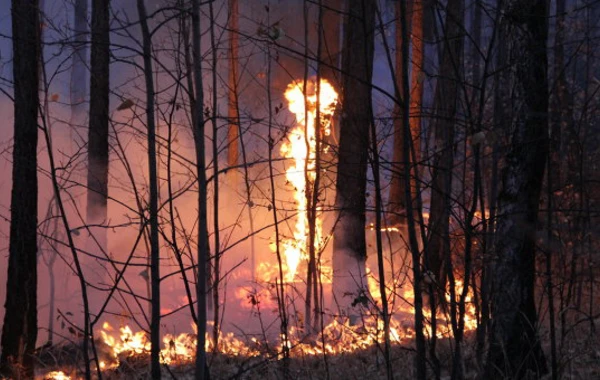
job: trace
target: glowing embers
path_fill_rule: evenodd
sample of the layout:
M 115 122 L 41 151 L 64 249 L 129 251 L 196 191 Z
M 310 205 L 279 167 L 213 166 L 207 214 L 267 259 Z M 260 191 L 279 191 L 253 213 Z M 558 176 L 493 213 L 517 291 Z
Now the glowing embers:
M 338 95 L 332 86 L 325 80 L 321 80 L 319 87 L 313 80 L 305 84 L 301 81 L 290 84 L 285 93 L 289 109 L 296 117 L 297 126 L 289 132 L 288 141 L 283 144 L 280 151 L 283 157 L 291 159 L 292 163 L 286 170 L 286 179 L 293 188 L 293 195 L 297 214 L 292 237 L 284 240 L 282 245 L 285 262 L 284 282 L 294 282 L 296 273 L 301 260 L 307 259 L 310 247 L 309 230 L 309 209 L 318 211 L 318 206 L 310 205 L 315 198 L 312 191 L 318 191 L 315 187 L 315 180 L 317 176 L 317 165 L 318 155 L 323 149 L 319 142 L 321 138 L 331 133 L 331 121 L 338 99 Z M 315 218 L 314 247 L 318 251 L 322 243 L 322 222 L 318 214 Z M 315 125 L 319 122 L 319 128 Z M 317 116 L 317 105 L 319 110 Z

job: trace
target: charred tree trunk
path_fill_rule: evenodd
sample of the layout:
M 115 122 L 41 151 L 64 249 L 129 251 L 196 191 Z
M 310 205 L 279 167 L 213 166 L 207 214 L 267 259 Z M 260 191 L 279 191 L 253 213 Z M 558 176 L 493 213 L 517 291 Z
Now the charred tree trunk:
M 335 207 L 338 212 L 338 219 L 334 234 L 333 254 L 334 298 L 341 310 L 348 313 L 354 299 L 367 290 L 365 273 L 366 253 L 365 227 L 366 187 L 366 179 L 369 137 L 371 89 L 372 66 L 374 51 L 374 30 L 375 8 L 374 2 L 363 0 L 350 0 L 348 4 L 348 18 L 346 23 L 342 64 L 343 77 L 341 131 L 337 171 Z
M 492 287 L 491 291 L 492 315 L 488 361 L 486 367 L 487 378 L 499 379 L 532 376 L 538 378 L 547 371 L 537 332 L 537 315 L 534 296 L 535 274 L 535 236 L 540 196 L 548 147 L 547 129 L 548 125 L 548 99 L 546 43 L 547 37 L 546 0 L 529 1 L 515 0 L 508 1 L 504 7 L 505 21 L 511 47 L 511 59 L 514 64 L 515 84 L 515 94 L 522 102 L 515 119 L 515 128 L 503 175 L 502 189 L 499 198 L 498 219 L 495 238 L 495 254 L 491 275 Z
M 110 60 L 109 17 L 109 6 L 110 0 L 92 0 L 91 48 L 90 99 L 88 142 L 87 205 L 87 223 L 95 227 L 89 229 L 94 235 L 94 239 L 89 239 L 87 250 L 101 256 L 106 251 L 107 237 L 106 230 L 102 225 L 106 223 L 107 215 L 109 148 L 108 140 L 109 122 L 109 66 Z M 96 283 L 102 280 L 102 265 L 91 262 L 85 265 L 88 270 L 87 274 L 89 280 Z
M 37 227 L 38 195 L 37 164 L 38 120 L 39 94 L 38 96 L 40 49 L 40 31 L 39 4 L 37 0 L 12 0 L 13 63 L 14 95 L 14 134 L 10 232 L 7 287 L 1 345 L 0 376 L 17 379 L 34 377 L 34 353 L 37 336 Z

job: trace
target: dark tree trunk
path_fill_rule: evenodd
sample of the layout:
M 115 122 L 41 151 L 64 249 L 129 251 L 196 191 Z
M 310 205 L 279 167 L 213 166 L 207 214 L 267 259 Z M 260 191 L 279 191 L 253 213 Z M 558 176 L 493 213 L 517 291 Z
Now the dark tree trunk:
M 533 377 L 538 378 L 547 371 L 537 332 L 537 316 L 534 296 L 535 274 L 535 236 L 541 188 L 543 180 L 548 146 L 548 100 L 546 43 L 547 37 L 546 0 L 529 1 L 515 0 L 506 2 L 504 10 L 507 35 L 511 43 L 511 61 L 514 65 L 515 81 L 514 93 L 522 102 L 515 118 L 515 126 L 510 151 L 507 155 L 499 201 L 498 219 L 495 237 L 495 252 L 491 276 L 492 286 L 491 290 L 492 312 L 489 353 L 486 368 L 487 377 L 495 379 Z
M 198 303 L 197 304 L 197 343 L 195 369 L 196 373 L 196 379 L 202 380 L 210 378 L 207 366 L 205 346 L 205 339 L 207 315 L 207 265 L 209 257 L 209 250 L 207 216 L 207 189 L 204 133 L 205 135 L 205 123 L 203 110 L 204 104 L 202 70 L 200 15 L 200 0 L 192 0 L 192 7 L 193 72 L 195 87 L 195 107 L 192 111 L 195 121 L 193 128 L 193 134 L 195 143 L 196 163 L 198 186 L 198 252 L 197 256 L 198 274 L 196 286 Z
M 87 208 L 88 222 L 94 223 L 103 222 L 106 218 L 106 212 L 108 188 L 108 140 L 109 108 L 109 62 L 110 58 L 109 43 L 109 0 L 92 0 L 92 23 L 90 95 L 90 110 L 88 140 L 88 185 Z
M 451 206 L 452 174 L 454 158 L 454 139 L 456 116 L 458 104 L 460 76 L 463 52 L 463 38 L 464 0 L 449 0 L 446 12 L 443 53 L 437 83 L 435 97 L 435 118 L 432 123 L 435 134 L 435 149 L 433 160 L 434 169 L 432 178 L 431 207 L 429 222 L 430 237 L 425 258 L 425 267 L 434 275 L 442 294 L 445 288 L 444 262 L 449 259 L 450 250 L 449 237 L 449 222 Z
M 91 48 L 90 91 L 90 102 L 88 140 L 87 204 L 87 223 L 92 226 L 89 231 L 95 236 L 89 239 L 86 247 L 88 251 L 100 256 L 106 253 L 107 233 L 104 227 L 98 226 L 106 223 L 107 215 L 108 180 L 109 150 L 108 140 L 109 122 L 109 63 L 110 59 L 109 32 L 109 6 L 110 0 L 92 0 Z M 87 280 L 93 283 L 103 282 L 103 265 L 95 262 L 94 258 L 85 258 L 84 265 Z M 96 297 L 92 294 L 92 300 Z
M 88 39 L 86 34 L 88 30 L 88 22 L 87 18 L 88 6 L 88 0 L 76 0 L 74 6 L 74 14 L 73 61 L 71 71 L 70 96 L 71 108 L 71 126 L 72 128 L 81 123 L 83 118 L 86 91 L 87 53 L 88 49 L 87 45 Z M 72 139 L 75 135 L 71 133 Z
M 374 2 L 363 0 L 350 0 L 348 4 L 348 18 L 346 23 L 342 64 L 343 82 L 341 119 L 340 126 L 341 132 L 338 161 L 335 205 L 338 212 L 338 219 L 334 233 L 333 256 L 334 295 L 336 304 L 347 313 L 352 302 L 359 294 L 367 289 L 365 274 L 366 250 L 365 231 L 366 179 L 369 137 L 371 90 L 372 65 L 374 50 L 374 28 L 375 6 Z
M 564 48 L 565 26 L 565 17 L 566 11 L 565 0 L 556 0 L 556 10 L 554 54 L 554 84 L 553 95 L 551 105 L 551 138 L 550 142 L 552 152 L 550 156 L 554 179 L 554 187 L 552 191 L 563 186 L 566 178 L 574 178 L 576 170 L 569 173 L 564 173 L 563 167 L 568 165 L 569 169 L 578 165 L 569 165 L 568 160 L 561 160 L 567 153 L 569 146 L 568 142 L 572 139 L 572 135 L 571 131 L 573 119 L 573 105 L 566 77 L 565 53 Z M 561 141 L 567 141 L 567 144 L 561 144 Z
M 38 90 L 39 74 L 40 36 L 39 4 L 37 0 L 12 0 L 13 62 L 14 96 L 14 134 L 10 232 L 7 289 L 6 290 L 5 313 L 2 333 L 0 367 L 0 376 L 11 378 L 33 378 L 34 370 L 34 353 L 37 336 L 37 199 L 38 193 L 37 168 L 38 116 L 39 99 Z
M 151 373 L 152 379 L 161 379 L 161 374 L 159 356 L 161 347 L 160 326 L 160 309 L 161 305 L 160 298 L 160 260 L 158 222 L 158 188 L 156 146 L 156 131 L 154 111 L 155 104 L 154 99 L 154 89 L 152 61 L 152 44 L 144 0 L 137 0 L 137 7 L 142 31 L 144 72 L 146 91 L 146 113 L 149 174 L 149 191 L 150 195 L 149 204 L 150 248 L 151 307 L 151 323 L 150 327 L 151 345 Z
M 486 237 L 486 253 L 483 259 L 483 265 L 480 280 L 481 286 L 481 320 L 477 332 L 477 354 L 479 363 L 483 361 L 483 352 L 488 331 L 490 312 L 490 282 L 489 278 L 491 261 L 489 251 L 493 245 L 497 208 L 499 174 L 500 148 L 499 140 L 504 141 L 504 137 L 508 130 L 513 115 L 510 111 L 511 106 L 509 96 L 509 73 L 507 69 L 507 54 L 508 44 L 506 38 L 506 32 L 503 28 L 499 28 L 498 32 L 495 62 L 496 72 L 494 78 L 494 88 L 493 125 L 492 134 L 496 136 L 491 147 L 490 180 L 488 194 L 489 216 L 488 229 Z

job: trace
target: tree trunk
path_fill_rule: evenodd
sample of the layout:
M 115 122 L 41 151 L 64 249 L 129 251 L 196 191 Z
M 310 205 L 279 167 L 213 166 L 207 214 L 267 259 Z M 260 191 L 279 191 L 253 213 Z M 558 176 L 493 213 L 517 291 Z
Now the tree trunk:
M 40 31 L 39 4 L 37 0 L 12 0 L 12 7 L 14 106 L 14 133 L 10 232 L 7 287 L 1 345 L 0 376 L 11 378 L 34 378 L 34 353 L 37 336 L 37 210 L 38 206 L 37 157 L 39 97 L 38 93 L 40 50 Z
M 366 181 L 369 135 L 371 90 L 372 65 L 374 50 L 374 27 L 375 5 L 372 1 L 358 0 L 349 0 L 348 15 L 345 32 L 342 66 L 343 79 L 341 128 L 337 173 L 335 206 L 338 213 L 338 219 L 334 232 L 333 257 L 334 299 L 341 311 L 353 314 L 350 309 L 352 302 L 362 293 L 368 291 L 365 274 L 366 252 L 365 227 Z
M 198 274 L 196 285 L 198 304 L 198 309 L 196 361 L 195 363 L 196 379 L 203 380 L 209 378 L 206 359 L 205 341 L 207 314 L 207 264 L 209 256 L 209 250 L 207 216 L 207 189 L 204 133 L 205 135 L 205 126 L 203 109 L 204 105 L 202 70 L 202 65 L 200 21 L 200 0 L 192 0 L 192 7 L 193 70 L 195 86 L 195 107 L 192 111 L 196 123 L 193 127 L 193 133 L 195 145 L 197 178 L 198 182 L 198 252 L 197 256 Z
M 88 49 L 87 44 L 88 18 L 87 20 L 88 4 L 88 0 L 76 0 L 74 6 L 74 19 L 73 54 L 72 61 L 70 91 L 71 113 L 71 118 L 70 123 L 72 128 L 84 121 L 85 98 L 86 94 L 87 53 Z M 71 140 L 75 138 L 75 134 L 71 133 Z
M 552 154 L 550 155 L 551 165 L 555 178 L 553 191 L 563 186 L 566 178 L 573 178 L 574 173 L 571 169 L 570 173 L 564 173 L 563 166 L 572 167 L 576 167 L 576 165 L 569 165 L 568 160 L 560 160 L 567 154 L 569 146 L 569 142 L 572 138 L 571 130 L 573 119 L 573 106 L 566 77 L 565 57 L 564 46 L 565 24 L 565 0 L 556 0 L 556 10 L 554 54 L 554 88 L 551 106 L 551 138 L 550 143 L 552 147 Z M 566 144 L 560 144 L 563 140 L 568 142 Z M 561 138 L 564 133 L 564 138 Z
M 109 6 L 110 0 L 92 0 L 91 50 L 89 129 L 88 134 L 87 213 L 87 223 L 92 226 L 89 231 L 94 234 L 94 239 L 88 239 L 86 250 L 100 256 L 107 252 L 107 233 L 106 228 L 102 226 L 107 220 L 108 175 L 109 155 L 108 133 L 109 129 L 109 65 L 110 61 L 109 18 Z M 85 258 L 86 276 L 91 283 L 100 283 L 103 278 L 103 264 L 98 263 L 92 258 Z
M 458 106 L 460 75 L 463 52 L 463 38 L 464 0 L 449 0 L 446 12 L 443 53 L 441 61 L 435 96 L 435 118 L 432 123 L 435 134 L 435 143 L 436 149 L 434 153 L 429 226 L 430 236 L 425 259 L 425 268 L 434 275 L 441 294 L 444 294 L 445 286 L 444 262 L 449 259 L 450 252 L 449 235 L 449 222 L 451 207 L 452 173 L 454 158 L 454 125 Z
M 423 21 L 424 11 L 424 7 L 423 0 L 413 0 L 411 29 L 412 55 L 411 87 L 410 102 L 410 129 L 413 142 L 412 145 L 415 152 L 415 165 L 418 165 L 421 154 L 420 150 L 421 120 L 424 78 L 424 25 Z M 415 195 L 416 185 L 412 185 L 411 190 L 414 199 Z M 415 182 L 413 177 L 411 183 Z M 415 166 L 416 171 L 419 166 Z
M 210 40 L 211 48 L 212 74 L 212 109 L 211 113 L 212 135 L 213 183 L 213 213 L 214 259 L 212 263 L 212 275 L 213 279 L 212 283 L 213 329 L 213 336 L 214 352 L 218 352 L 219 335 L 220 327 L 219 318 L 220 309 L 219 305 L 220 301 L 219 289 L 220 283 L 220 261 L 221 257 L 220 246 L 219 209 L 219 175 L 218 154 L 219 150 L 218 141 L 217 107 L 217 57 L 218 51 L 215 36 L 215 27 L 213 3 L 209 3 Z
M 409 172 L 416 170 L 421 154 L 420 150 L 421 120 L 424 76 L 423 65 L 424 61 L 423 20 L 424 5 L 422 0 L 412 0 L 408 5 L 407 15 L 411 15 L 411 19 L 408 23 L 407 28 L 410 32 L 411 38 L 407 43 L 412 45 L 412 68 L 411 72 L 410 115 L 410 134 L 415 155 L 414 168 L 410 168 Z M 393 167 L 388 204 L 389 220 L 392 224 L 406 224 L 404 197 L 404 186 L 402 157 L 403 141 L 403 125 L 402 110 L 399 104 L 395 104 L 394 130 Z M 396 33 L 396 77 L 398 89 L 402 89 L 402 51 L 401 47 L 402 41 L 400 22 L 400 2 L 396 6 L 396 16 L 397 20 Z M 410 178 L 412 199 L 416 199 L 416 175 Z
M 151 323 L 150 327 L 151 345 L 151 375 L 153 379 L 161 379 L 161 373 L 159 356 L 161 347 L 160 326 L 160 260 L 158 226 L 158 190 L 156 144 L 156 129 L 154 115 L 154 89 L 152 61 L 152 46 L 151 35 L 149 30 L 144 0 L 136 0 L 142 33 L 144 72 L 146 91 L 146 113 L 149 178 L 149 190 L 150 194 L 149 205 L 150 247 L 151 306 Z
M 88 222 L 95 223 L 105 222 L 108 190 L 108 135 L 109 113 L 109 62 L 110 58 L 109 21 L 109 0 L 92 0 L 92 35 L 90 93 L 90 115 L 88 141 L 88 202 L 87 206 Z
M 342 0 L 324 0 L 321 4 L 322 20 L 323 18 L 321 35 L 322 47 L 319 53 L 319 57 L 320 63 L 319 68 L 321 78 L 326 80 L 332 84 L 338 90 L 341 86 L 341 75 L 339 69 L 340 53 L 340 31 L 342 7 Z
M 481 320 L 477 332 L 477 350 L 478 362 L 482 362 L 485 343 L 488 331 L 490 312 L 490 282 L 489 278 L 491 261 L 489 251 L 493 245 L 497 210 L 498 186 L 499 178 L 500 145 L 499 140 L 504 141 L 504 134 L 508 133 L 510 122 L 513 116 L 509 110 L 511 106 L 509 96 L 509 74 L 507 68 L 507 55 L 508 45 L 504 28 L 500 28 L 498 32 L 495 64 L 496 72 L 494 77 L 493 112 L 493 128 L 490 132 L 496 137 L 492 143 L 490 178 L 488 194 L 489 216 L 488 230 L 486 237 L 486 254 L 483 258 L 483 264 L 480 281 L 481 285 Z
M 400 104 L 396 103 L 394 106 L 393 159 L 392 170 L 388 200 L 387 211 L 389 215 L 388 220 L 388 224 L 395 225 L 405 223 L 405 216 L 404 214 L 406 207 L 404 200 L 404 168 L 405 164 L 402 158 L 404 142 L 403 139 L 403 110 Z M 401 74 L 403 70 L 402 43 L 403 43 L 401 22 L 409 18 L 402 18 L 400 2 L 397 2 L 395 8 L 396 27 L 395 28 L 395 62 L 396 84 L 395 88 L 400 91 L 403 87 L 403 77 Z M 396 94 L 397 99 L 401 99 L 403 94 Z M 407 39 L 406 43 L 410 45 L 410 38 Z M 411 29 L 407 24 L 407 32 Z
M 239 37 L 239 19 L 238 0 L 229 0 L 229 9 L 230 13 L 229 26 L 229 62 L 228 85 L 228 119 L 229 123 L 228 132 L 228 166 L 232 168 L 239 164 L 239 125 L 237 83 L 238 79 Z M 237 182 L 237 169 L 230 169 L 229 176 L 235 182 Z M 255 258 L 252 258 L 253 263 Z M 252 264 L 253 269 L 255 264 Z
M 504 10 L 507 33 L 511 42 L 511 57 L 516 78 L 513 92 L 522 102 L 515 119 L 515 128 L 503 175 L 502 189 L 499 196 L 498 220 L 495 237 L 495 255 L 491 273 L 492 289 L 491 295 L 492 307 L 492 316 L 490 336 L 490 346 L 486 368 L 487 378 L 497 379 L 533 377 L 538 378 L 546 372 L 546 364 L 537 333 L 537 315 L 534 296 L 535 274 L 535 237 L 540 195 L 543 179 L 548 146 L 547 128 L 548 116 L 547 58 L 546 53 L 547 27 L 546 0 L 529 1 L 515 0 L 506 2 Z

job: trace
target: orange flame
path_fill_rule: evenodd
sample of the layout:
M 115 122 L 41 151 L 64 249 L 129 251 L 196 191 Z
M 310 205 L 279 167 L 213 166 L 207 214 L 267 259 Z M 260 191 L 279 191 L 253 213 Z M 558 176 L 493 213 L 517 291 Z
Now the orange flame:
M 286 179 L 294 188 L 294 199 L 298 209 L 293 237 L 283 242 L 284 254 L 287 268 L 284 281 L 293 282 L 299 263 L 308 257 L 307 253 L 309 244 L 308 231 L 307 195 L 311 197 L 309 187 L 316 177 L 317 141 L 317 133 L 329 136 L 331 129 L 331 120 L 337 104 L 338 95 L 332 86 L 325 80 L 321 80 L 319 89 L 314 81 L 308 82 L 305 87 L 303 82 L 295 82 L 289 85 L 285 93 L 285 97 L 288 101 L 289 109 L 296 117 L 297 125 L 291 132 L 287 143 L 282 144 L 281 152 L 284 157 L 292 159 L 293 163 L 286 171 Z M 315 249 L 322 244 L 322 221 L 317 218 L 315 229 Z M 318 100 L 320 128 L 316 128 L 317 108 Z M 307 94 L 303 93 L 306 86 Z
M 66 374 L 62 371 L 52 371 L 43 376 L 43 380 L 71 380 L 71 377 Z

